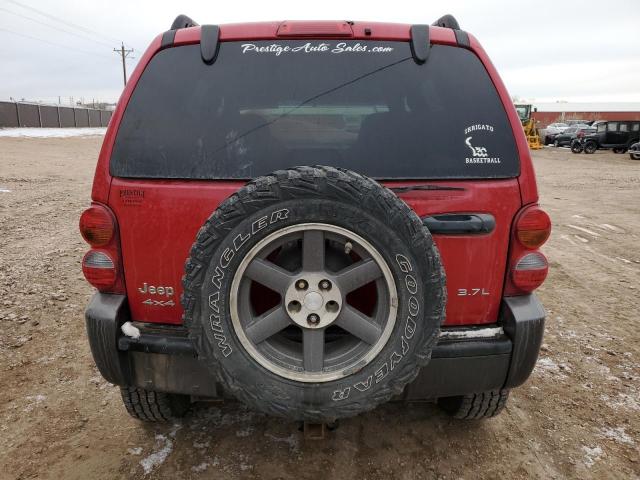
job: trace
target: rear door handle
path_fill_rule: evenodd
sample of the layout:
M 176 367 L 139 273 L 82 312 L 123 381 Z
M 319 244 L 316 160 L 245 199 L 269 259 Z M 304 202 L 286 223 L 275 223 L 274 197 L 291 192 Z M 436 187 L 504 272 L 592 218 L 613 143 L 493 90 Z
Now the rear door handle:
M 495 227 L 495 219 L 492 214 L 481 213 L 456 213 L 454 214 L 440 214 L 421 218 L 424 224 L 429 229 L 432 234 L 445 234 L 449 235 L 464 234 L 487 234 L 492 232 Z

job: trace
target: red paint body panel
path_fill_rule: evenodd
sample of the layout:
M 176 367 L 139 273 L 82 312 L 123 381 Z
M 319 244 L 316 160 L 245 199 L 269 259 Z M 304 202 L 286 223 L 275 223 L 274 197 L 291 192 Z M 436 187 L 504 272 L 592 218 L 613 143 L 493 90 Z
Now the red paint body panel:
M 222 201 L 242 186 L 244 182 L 216 181 L 165 181 L 117 179 L 113 179 L 110 206 L 119 220 L 125 277 L 132 316 L 135 320 L 151 322 L 181 323 L 182 309 L 178 302 L 185 260 L 199 228 Z M 518 182 L 514 179 L 509 180 L 440 182 L 447 185 L 464 187 L 465 191 L 415 191 L 398 195 L 421 217 L 441 213 L 463 212 L 492 213 L 496 219 L 496 228 L 491 234 L 476 236 L 436 236 L 436 243 L 440 251 L 446 272 L 449 297 L 446 325 L 495 323 L 502 296 L 512 219 L 520 208 Z M 160 306 L 152 304 L 154 300 L 168 301 L 168 297 L 140 293 L 139 289 L 145 284 L 174 288 L 174 306 Z M 133 203 L 123 191 L 144 191 L 142 199 L 137 195 Z M 461 288 L 472 294 L 475 289 L 482 289 L 475 294 L 462 297 L 457 294 Z M 385 182 L 389 186 L 400 186 L 410 184 L 401 182 Z
M 156 52 L 160 50 L 161 36 L 157 36 L 147 49 L 125 88 L 109 125 L 99 157 L 92 193 L 93 200 L 110 206 L 118 220 L 128 298 L 133 319 L 141 321 L 180 324 L 182 309 L 179 302 L 184 264 L 198 229 L 222 201 L 238 189 L 244 182 L 224 181 L 166 181 L 111 178 L 109 171 L 109 161 L 118 128 L 128 101 L 145 67 Z M 428 182 L 463 186 L 465 191 L 412 191 L 400 195 L 420 216 L 457 212 L 492 213 L 496 220 L 496 228 L 491 234 L 478 236 L 438 236 L 436 240 L 446 269 L 449 298 L 446 325 L 483 324 L 496 322 L 502 297 L 513 218 L 523 205 L 537 202 L 538 196 L 530 154 L 520 122 L 505 87 L 488 57 L 476 39 L 470 35 L 471 49 L 483 63 L 495 85 L 512 126 L 521 162 L 521 175 L 518 179 Z M 220 25 L 220 41 L 277 39 L 276 33 L 282 22 Z M 353 39 L 409 41 L 411 25 L 357 22 L 352 25 Z M 170 300 L 165 296 L 141 292 L 145 282 L 149 285 L 174 288 L 173 305 L 160 307 L 153 302 Z M 456 45 L 455 36 L 451 29 L 430 27 L 431 43 Z M 200 26 L 176 31 L 175 44 L 199 43 L 200 39 Z M 481 288 L 475 295 L 458 296 L 460 288 L 470 293 Z M 122 194 L 121 190 L 144 192 L 142 197 L 138 194 Z M 403 185 L 403 182 L 387 182 L 387 185 Z M 371 35 L 365 35 L 365 29 L 371 29 Z

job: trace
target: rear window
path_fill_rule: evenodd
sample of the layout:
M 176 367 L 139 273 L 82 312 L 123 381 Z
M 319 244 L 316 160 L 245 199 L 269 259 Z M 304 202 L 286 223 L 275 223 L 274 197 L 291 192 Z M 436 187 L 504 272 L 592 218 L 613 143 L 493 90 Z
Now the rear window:
M 321 164 L 348 168 L 379 179 L 500 178 L 518 176 L 519 162 L 515 141 L 504 108 L 483 65 L 473 53 L 462 48 L 434 45 L 426 64 L 415 64 L 407 42 L 303 41 L 221 42 L 218 58 L 212 66 L 202 62 L 199 45 L 180 46 L 158 52 L 146 68 L 126 108 L 111 156 L 111 175 L 123 177 L 206 179 L 247 179 L 291 166 Z

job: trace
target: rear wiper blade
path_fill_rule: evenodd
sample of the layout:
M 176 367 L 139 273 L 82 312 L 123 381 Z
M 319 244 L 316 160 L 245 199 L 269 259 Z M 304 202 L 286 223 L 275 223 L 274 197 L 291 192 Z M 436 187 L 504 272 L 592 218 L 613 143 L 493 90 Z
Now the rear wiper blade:
M 393 192 L 400 193 L 419 190 L 436 191 L 463 191 L 466 189 L 462 187 L 457 187 L 441 185 L 422 184 L 420 185 L 413 185 L 398 187 L 389 187 Z

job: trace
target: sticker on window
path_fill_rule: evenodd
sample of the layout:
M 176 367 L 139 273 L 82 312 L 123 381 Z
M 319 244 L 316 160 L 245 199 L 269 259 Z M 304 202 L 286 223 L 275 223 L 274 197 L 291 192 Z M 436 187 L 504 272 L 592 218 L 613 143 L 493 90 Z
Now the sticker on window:
M 335 44 L 324 42 L 318 43 L 308 42 L 300 45 L 288 45 L 275 43 L 267 45 L 260 45 L 252 43 L 247 43 L 241 44 L 242 53 L 264 53 L 279 56 L 283 54 L 298 53 L 330 53 L 334 54 L 349 53 L 389 53 L 393 51 L 394 47 L 383 45 L 370 45 L 358 43 L 352 43 L 340 42 Z
M 492 156 L 488 147 L 486 146 L 490 139 L 489 137 L 494 131 L 494 126 L 487 124 L 475 124 L 469 126 L 464 129 L 465 138 L 464 142 L 470 152 L 470 156 L 465 157 L 465 164 L 469 165 L 490 164 L 501 164 L 500 156 Z

